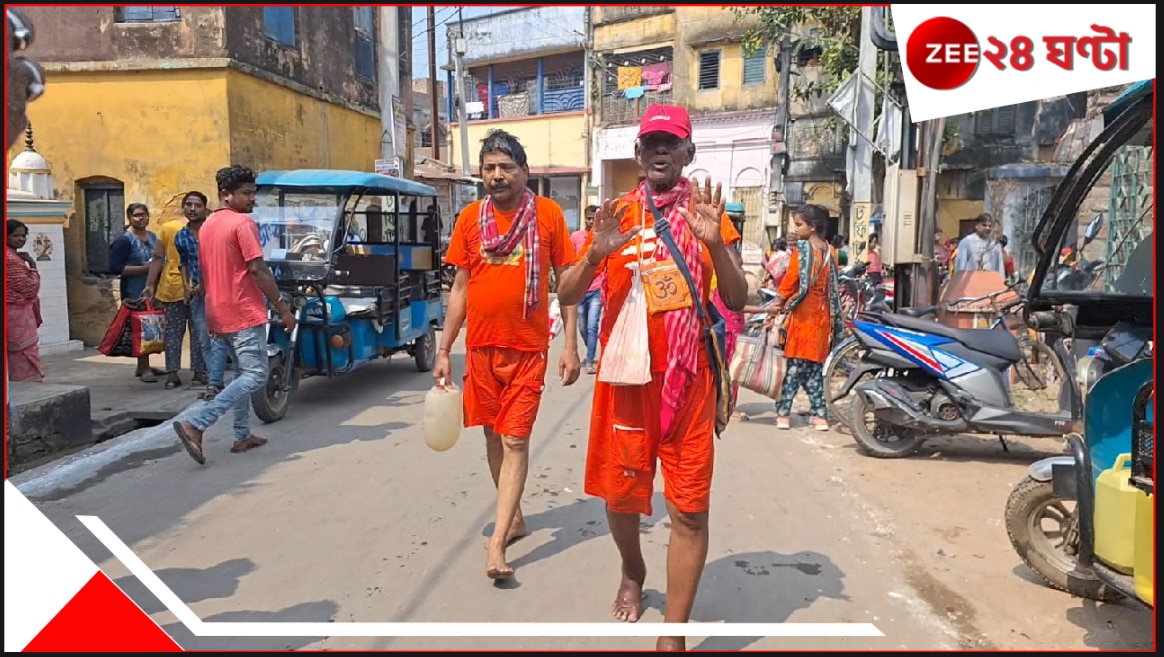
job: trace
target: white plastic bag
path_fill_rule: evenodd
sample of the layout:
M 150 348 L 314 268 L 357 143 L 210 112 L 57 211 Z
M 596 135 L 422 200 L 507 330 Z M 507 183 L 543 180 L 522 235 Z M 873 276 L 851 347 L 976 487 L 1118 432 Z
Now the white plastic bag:
M 556 297 L 551 304 L 549 315 L 550 315 L 550 340 L 552 342 L 561 331 L 564 326 L 564 321 L 559 302 Z
M 423 427 L 425 442 L 433 451 L 442 452 L 449 450 L 458 442 L 463 426 L 463 393 L 454 385 L 442 379 L 439 385 L 435 386 L 427 393 L 423 411 Z
M 651 381 L 650 354 L 648 334 L 648 306 L 640 274 L 638 269 L 632 277 L 632 287 L 621 309 L 611 332 L 608 343 L 602 353 L 598 381 L 612 385 L 628 386 L 645 385 Z

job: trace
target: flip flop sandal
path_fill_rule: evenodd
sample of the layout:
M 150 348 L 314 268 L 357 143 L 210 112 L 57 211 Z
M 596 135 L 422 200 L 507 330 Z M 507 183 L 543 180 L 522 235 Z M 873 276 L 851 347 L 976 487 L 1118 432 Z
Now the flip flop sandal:
M 175 378 L 167 379 L 164 385 L 165 389 L 169 390 L 177 388 L 182 386 L 183 384 L 180 379 Z
M 156 383 L 158 380 L 155 374 L 151 372 L 147 372 L 142 374 L 137 378 L 144 383 Z
M 205 465 L 206 459 L 200 446 L 195 442 L 181 422 L 174 422 L 172 426 L 174 430 L 182 442 L 188 454 L 200 465 Z
M 223 390 L 215 386 L 208 386 L 205 391 L 199 394 L 198 399 L 205 401 L 211 401 Z
M 251 436 L 241 441 L 236 441 L 230 449 L 231 453 L 241 454 L 253 449 L 266 445 L 268 441 L 267 439 L 256 436 Z

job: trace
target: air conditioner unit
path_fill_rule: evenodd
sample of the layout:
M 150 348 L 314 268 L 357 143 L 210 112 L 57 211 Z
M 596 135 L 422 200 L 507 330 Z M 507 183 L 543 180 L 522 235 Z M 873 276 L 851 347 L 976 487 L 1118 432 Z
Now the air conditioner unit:
M 883 263 L 890 266 L 921 263 L 917 250 L 918 230 L 918 216 L 920 204 L 920 192 L 921 182 L 915 169 L 902 170 L 898 165 L 889 165 L 886 170 L 887 189 L 885 191 L 886 204 L 881 237 L 881 252 Z

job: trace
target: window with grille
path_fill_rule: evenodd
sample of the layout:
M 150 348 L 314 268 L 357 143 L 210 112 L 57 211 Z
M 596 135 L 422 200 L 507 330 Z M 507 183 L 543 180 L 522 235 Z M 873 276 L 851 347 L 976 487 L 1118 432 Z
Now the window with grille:
M 721 51 L 717 50 L 711 51 L 704 51 L 699 54 L 698 90 L 710 90 L 719 88 Z
M 743 85 L 761 85 L 766 83 L 767 65 L 767 47 L 763 45 L 760 49 L 750 56 L 745 57 L 743 63 L 743 72 L 742 81 Z
M 1015 106 L 1005 106 L 991 110 L 980 112 L 975 115 L 975 132 L 982 136 L 1009 136 L 1014 134 L 1015 128 Z
M 180 14 L 177 6 L 124 6 L 115 8 L 115 22 L 120 23 L 148 23 L 175 22 L 180 19 Z
M 370 6 L 360 6 L 354 8 L 355 38 L 355 71 L 357 78 L 366 81 L 374 81 L 376 77 L 376 68 L 374 38 L 374 8 Z
M 264 33 L 267 38 L 282 45 L 290 47 L 297 47 L 295 8 L 288 6 L 279 6 L 277 7 L 263 7 L 263 13 Z

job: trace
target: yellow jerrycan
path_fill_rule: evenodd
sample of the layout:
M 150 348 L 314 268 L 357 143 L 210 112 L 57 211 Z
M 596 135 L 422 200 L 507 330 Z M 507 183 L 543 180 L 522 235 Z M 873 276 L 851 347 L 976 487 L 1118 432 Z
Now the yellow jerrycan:
M 1154 495 L 1149 495 L 1142 491 L 1138 491 L 1136 507 L 1135 540 L 1135 558 L 1134 583 L 1137 596 L 1143 602 L 1154 607 L 1154 569 L 1155 547 L 1155 520 Z
M 1112 468 L 1104 471 L 1099 475 L 1096 485 L 1094 516 L 1094 551 L 1097 558 L 1116 571 L 1131 576 L 1135 567 L 1137 496 L 1144 494 L 1131 485 L 1131 454 L 1120 454 Z

